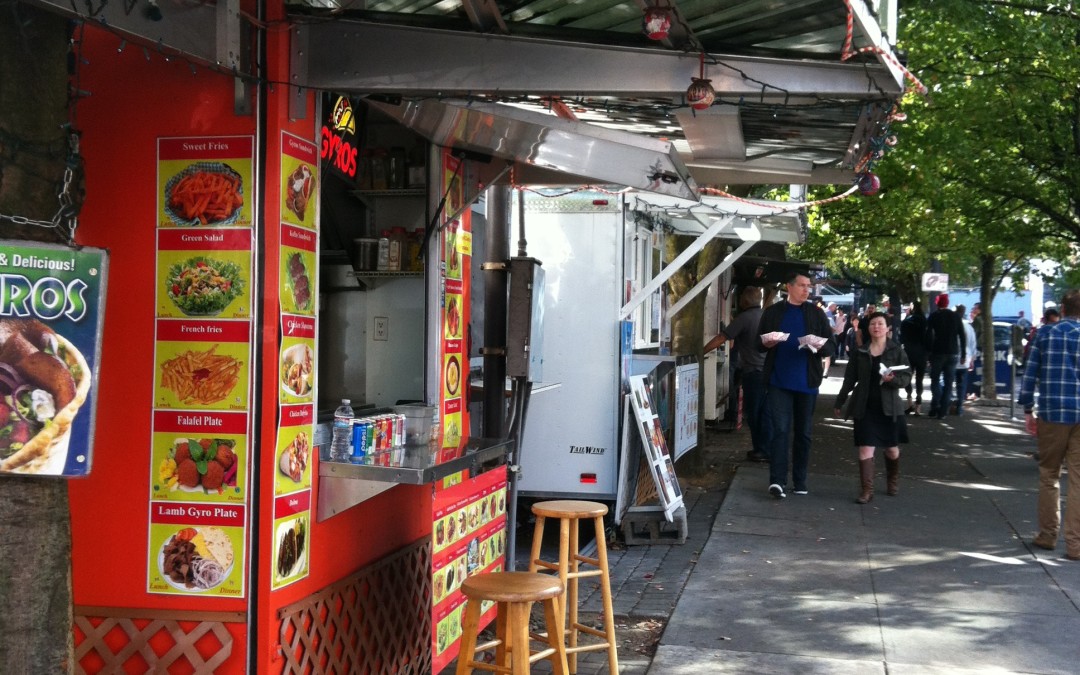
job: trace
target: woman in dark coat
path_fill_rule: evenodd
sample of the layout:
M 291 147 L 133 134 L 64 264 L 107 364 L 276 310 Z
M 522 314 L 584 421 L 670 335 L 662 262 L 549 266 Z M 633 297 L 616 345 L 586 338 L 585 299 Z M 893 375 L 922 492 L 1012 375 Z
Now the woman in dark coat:
M 906 412 L 920 415 L 923 392 L 923 386 L 928 360 L 928 356 L 925 344 L 927 319 L 921 307 L 921 303 L 917 300 L 912 303 L 910 312 L 901 324 L 901 342 L 906 352 L 913 370 L 913 377 L 905 388 L 907 395 L 907 407 Z M 916 400 L 912 403 L 912 390 L 913 384 L 916 391 Z
M 896 495 L 898 491 L 899 461 L 899 444 L 908 440 L 903 404 L 900 393 L 911 379 L 910 363 L 904 350 L 898 343 L 888 339 L 888 319 L 883 313 L 878 312 L 865 319 L 869 322 L 870 342 L 854 352 L 847 365 L 843 383 L 836 400 L 836 415 L 846 409 L 846 417 L 854 419 L 854 442 L 859 451 L 861 491 L 855 502 L 862 504 L 868 503 L 873 498 L 874 468 L 874 452 L 877 447 L 884 447 L 888 495 Z M 882 374 L 882 367 L 890 369 Z

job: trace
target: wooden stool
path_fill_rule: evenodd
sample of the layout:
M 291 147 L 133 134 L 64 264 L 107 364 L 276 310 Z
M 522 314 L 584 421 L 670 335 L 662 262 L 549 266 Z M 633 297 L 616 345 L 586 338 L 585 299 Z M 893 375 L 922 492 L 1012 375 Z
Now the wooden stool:
M 467 599 L 456 675 L 467 675 L 477 669 L 516 675 L 528 675 L 532 663 L 545 658 L 551 659 L 554 675 L 567 675 L 568 671 L 562 626 L 562 609 L 559 602 L 564 593 L 564 586 L 551 576 L 526 572 L 495 572 L 467 576 L 460 588 Z M 484 600 L 497 602 L 496 639 L 477 646 L 482 604 Z M 530 633 L 529 626 L 531 606 L 538 601 L 543 602 L 547 634 Z M 490 664 L 475 660 L 476 654 L 494 647 L 496 651 L 496 663 Z M 530 650 L 530 639 L 547 642 L 549 647 L 536 652 Z
M 610 675 L 618 675 L 617 641 L 615 632 L 609 570 L 603 519 L 609 509 L 602 503 L 573 500 L 555 500 L 535 503 L 532 508 L 536 521 L 529 566 L 530 573 L 542 568 L 556 571 L 566 591 L 566 607 L 569 611 L 569 622 L 565 631 L 570 641 L 566 649 L 570 674 L 577 671 L 577 652 L 607 650 Z M 578 623 L 578 578 L 599 576 L 604 609 L 604 631 Z M 541 560 L 540 554 L 546 518 L 560 519 L 559 559 L 555 562 Z M 579 554 L 579 519 L 590 518 L 594 523 L 597 546 L 597 558 L 590 558 Z M 578 645 L 579 633 L 586 633 L 605 640 L 601 643 Z M 580 563 L 589 564 L 597 569 L 581 571 L 579 567 Z

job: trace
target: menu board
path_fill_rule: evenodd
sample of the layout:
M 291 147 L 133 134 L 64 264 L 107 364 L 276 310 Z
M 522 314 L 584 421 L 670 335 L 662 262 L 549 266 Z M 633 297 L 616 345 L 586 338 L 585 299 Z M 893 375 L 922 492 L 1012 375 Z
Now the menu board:
M 158 140 L 156 303 L 153 406 L 152 418 L 147 590 L 152 593 L 244 597 L 251 447 L 252 289 L 255 281 L 253 141 L 252 136 L 164 138 Z
M 635 414 L 636 422 L 646 454 L 651 475 L 654 480 L 667 519 L 672 522 L 674 512 L 683 504 L 683 496 L 675 473 L 673 459 L 667 445 L 660 423 L 650 385 L 645 375 L 630 376 L 631 404 Z
M 459 588 L 466 577 L 482 572 L 500 571 L 505 567 L 507 482 L 505 468 L 493 470 L 436 493 L 433 503 L 432 568 L 433 672 L 437 672 L 457 656 L 465 599 Z M 494 604 L 484 608 L 481 627 L 495 618 Z
M 275 446 L 273 552 L 272 589 L 278 589 L 308 576 L 311 494 L 314 456 L 312 457 L 316 398 L 317 282 L 319 154 L 315 143 L 282 132 L 279 182 L 280 210 L 277 288 L 279 301 L 280 334 L 277 377 L 278 425 Z
M 90 472 L 94 435 L 94 422 L 107 271 L 107 252 L 90 248 L 74 249 L 62 246 L 22 241 L 0 241 L 0 408 L 4 409 L 5 420 L 0 439 L 0 474 L 12 473 L 42 476 L 84 476 Z
M 696 447 L 698 436 L 698 399 L 700 391 L 699 365 L 696 361 L 677 365 L 675 373 L 675 390 L 674 458 L 676 462 L 683 454 Z
M 442 454 L 444 460 L 456 457 L 469 433 L 468 405 L 469 373 L 469 356 L 464 335 L 469 321 L 471 260 L 472 252 L 471 214 L 467 209 L 456 218 L 443 220 L 440 235 L 442 290 L 440 301 L 441 314 L 440 333 L 440 390 Z M 455 215 L 465 200 L 462 173 L 464 169 L 462 160 L 445 151 L 443 155 L 442 181 L 446 199 L 444 218 Z M 444 487 L 462 479 L 460 475 L 444 479 Z

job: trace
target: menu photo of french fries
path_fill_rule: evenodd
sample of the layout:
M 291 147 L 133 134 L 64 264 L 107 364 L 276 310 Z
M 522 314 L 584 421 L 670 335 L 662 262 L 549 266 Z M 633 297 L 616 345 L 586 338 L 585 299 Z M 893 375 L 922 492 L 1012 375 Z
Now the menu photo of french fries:
M 156 398 L 158 407 L 171 407 L 221 409 L 244 409 L 247 399 L 247 344 L 213 344 L 208 346 L 203 343 L 159 343 L 156 373 Z

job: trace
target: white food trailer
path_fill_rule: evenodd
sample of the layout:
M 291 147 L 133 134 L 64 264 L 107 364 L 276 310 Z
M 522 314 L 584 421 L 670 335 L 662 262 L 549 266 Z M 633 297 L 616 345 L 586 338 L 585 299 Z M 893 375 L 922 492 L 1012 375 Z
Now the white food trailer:
M 676 361 L 662 353 L 669 320 L 686 302 L 667 307 L 661 290 L 664 281 L 715 236 L 730 241 L 725 258 L 691 293 L 707 292 L 706 331 L 714 333 L 732 317 L 729 296 L 733 264 L 759 240 L 787 244 L 798 241 L 803 228 L 799 211 L 776 204 L 757 205 L 710 197 L 698 202 L 634 191 L 566 190 L 527 190 L 524 195 L 524 230 L 529 256 L 541 261 L 545 275 L 543 310 L 543 383 L 533 383 L 520 456 L 519 494 L 524 497 L 614 499 L 619 491 L 620 424 L 624 413 L 623 397 L 629 375 L 647 374 L 659 363 Z M 701 385 L 706 388 L 705 421 L 722 417 L 729 379 L 726 348 L 707 359 Z M 660 260 L 664 237 L 671 233 L 698 237 L 685 253 L 665 267 Z M 674 401 L 679 415 L 698 415 L 696 401 Z M 683 452 L 694 445 L 681 438 L 672 448 Z M 518 202 L 510 222 L 519 223 Z

